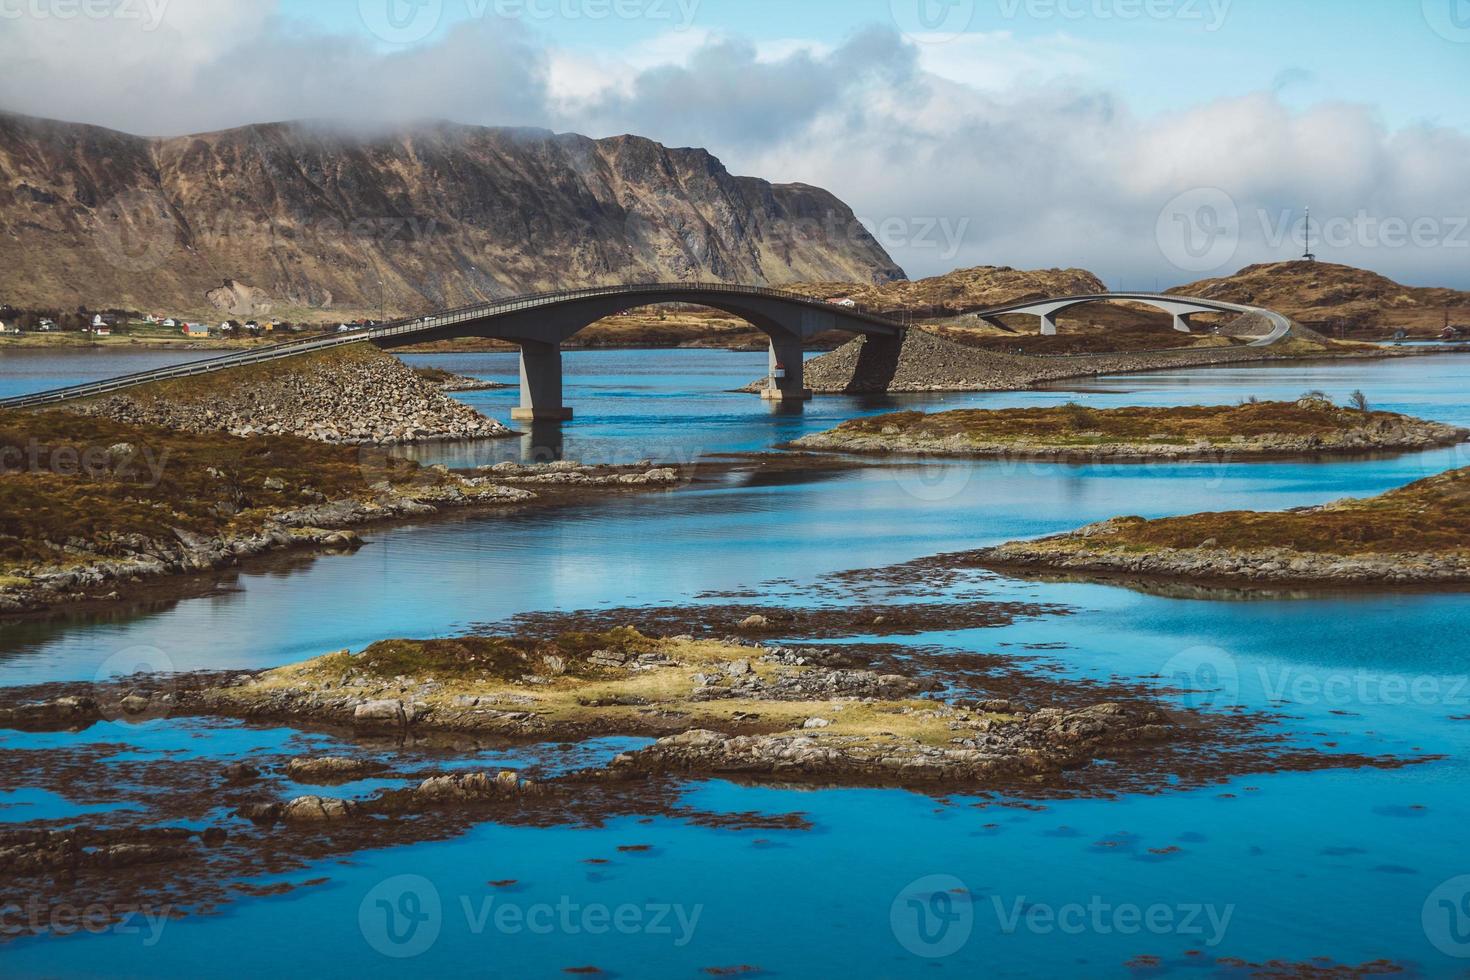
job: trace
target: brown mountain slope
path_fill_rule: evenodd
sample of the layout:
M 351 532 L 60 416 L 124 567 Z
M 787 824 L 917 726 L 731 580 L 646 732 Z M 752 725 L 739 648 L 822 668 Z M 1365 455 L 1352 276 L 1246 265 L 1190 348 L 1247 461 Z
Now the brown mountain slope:
M 706 150 L 669 148 L 632 135 L 602 140 L 538 131 L 427 124 L 406 131 L 365 137 L 300 123 L 263 125 L 167 140 L 151 140 L 97 128 L 0 113 L 0 301 L 28 307 L 110 307 L 291 315 L 317 308 L 376 314 L 381 299 L 391 315 L 455 305 L 526 291 L 615 281 L 707 279 L 759 283 L 817 279 L 886 280 L 904 275 L 838 198 L 818 188 L 733 176 Z
M 912 281 L 906 280 L 866 283 L 852 281 L 803 283 L 803 290 L 830 298 L 850 298 L 867 308 L 894 312 L 907 311 L 916 317 L 931 318 L 947 317 L 1030 299 L 1107 292 L 1105 285 L 1093 274 L 1081 269 L 1018 270 L 1008 267 L 982 266 L 955 270 L 943 275 Z
M 1268 307 L 1328 336 L 1379 336 L 1403 329 L 1414 335 L 1437 335 L 1445 325 L 1447 310 L 1450 323 L 1470 324 L 1470 294 L 1445 288 L 1407 287 L 1373 272 L 1348 266 L 1321 262 L 1296 261 L 1248 266 L 1232 276 L 1201 281 L 1173 289 L 1173 293 Z

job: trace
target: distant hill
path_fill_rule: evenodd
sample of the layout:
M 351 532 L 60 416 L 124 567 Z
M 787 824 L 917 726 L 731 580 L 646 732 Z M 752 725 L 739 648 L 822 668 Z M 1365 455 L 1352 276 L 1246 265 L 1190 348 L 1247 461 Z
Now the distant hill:
M 946 274 L 913 281 L 906 280 L 871 283 L 837 282 L 811 282 L 800 284 L 803 291 L 829 298 L 851 298 L 867 308 L 890 311 L 908 310 L 917 317 L 934 318 L 953 316 L 1020 301 L 1060 296 L 1107 292 L 1106 286 L 1092 273 L 1079 269 L 1019 270 L 1008 267 L 982 266 L 955 270 Z
M 0 113 L 0 301 L 23 307 L 76 307 L 290 316 L 320 311 L 412 313 L 529 291 L 609 282 L 701 279 L 753 283 L 827 279 L 881 283 L 904 274 L 838 198 L 819 188 L 734 176 L 702 149 L 673 149 L 633 135 L 599 140 L 538 130 L 493 129 L 438 123 L 369 137 L 303 123 L 268 124 L 173 139 L 148 139 L 94 127 Z
M 1470 293 L 1448 289 L 1404 286 L 1376 273 L 1348 266 L 1321 262 L 1296 261 L 1248 266 L 1232 276 L 1201 281 L 1173 289 L 1173 293 L 1261 306 L 1280 312 L 1328 336 L 1380 336 L 1402 329 L 1419 336 L 1436 335 L 1442 330 L 1448 309 L 1450 322 L 1470 325 Z

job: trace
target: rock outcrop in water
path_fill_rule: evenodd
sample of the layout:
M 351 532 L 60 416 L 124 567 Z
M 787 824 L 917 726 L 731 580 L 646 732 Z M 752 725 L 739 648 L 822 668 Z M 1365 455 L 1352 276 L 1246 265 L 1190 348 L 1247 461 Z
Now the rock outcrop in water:
M 612 282 L 702 279 L 763 284 L 822 279 L 873 282 L 904 275 L 842 201 L 820 188 L 733 176 L 706 150 L 669 148 L 634 135 L 598 140 L 540 130 L 494 129 L 439 123 L 369 137 L 296 122 L 262 125 L 169 139 L 148 139 L 94 127 L 0 113 L 0 267 L 5 269 L 6 302 L 29 307 L 111 307 L 178 312 L 214 309 L 231 316 L 291 315 L 302 308 L 409 314 L 536 290 Z
M 1405 452 L 1461 443 L 1470 437 L 1469 430 L 1394 413 L 1338 407 L 1326 399 L 1308 396 L 1295 403 L 1255 402 L 1231 406 L 1090 409 L 1075 403 L 1056 407 L 996 410 L 956 410 L 928 415 L 915 411 L 849 420 L 833 429 L 799 438 L 791 448 L 866 454 L 900 454 L 1107 461 L 1207 459 L 1226 460 L 1375 452 Z
M 1211 364 L 1263 361 L 1326 351 L 1325 346 L 1308 340 L 1289 340 L 1263 349 L 1203 338 L 1202 345 L 1188 349 L 1063 357 L 1045 357 L 1007 353 L 968 346 L 913 328 L 901 343 L 879 338 L 859 337 L 831 352 L 806 362 L 806 386 L 819 393 L 1016 390 L 1044 382 L 1105 374 Z M 765 387 L 765 380 L 751 384 L 749 391 Z
M 484 416 L 446 394 L 439 383 L 421 377 L 396 358 L 367 344 L 355 344 L 298 357 L 231 369 L 222 372 L 149 384 L 98 398 L 60 405 L 79 414 L 104 416 L 122 422 L 160 425 L 193 432 L 220 432 L 236 436 L 295 435 L 328 443 L 389 445 L 422 442 L 496 438 L 515 434 L 506 425 Z
M 990 568 L 1066 574 L 1164 578 L 1170 581 L 1377 587 L 1440 585 L 1464 585 L 1470 581 L 1470 469 L 1462 467 L 1368 499 L 1349 499 L 1317 507 L 1281 512 L 1231 511 L 1146 520 L 1140 517 L 1120 517 L 1040 540 L 1014 542 L 948 558 L 955 562 Z

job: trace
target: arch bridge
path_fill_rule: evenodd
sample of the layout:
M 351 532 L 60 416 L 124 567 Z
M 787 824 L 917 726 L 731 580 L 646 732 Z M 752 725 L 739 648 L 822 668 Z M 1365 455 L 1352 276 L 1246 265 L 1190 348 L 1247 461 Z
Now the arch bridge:
M 1057 316 L 1076 307 L 1101 302 L 1128 302 L 1153 308 L 1173 315 L 1174 330 L 1187 334 L 1193 332 L 1188 318 L 1201 313 L 1259 314 L 1267 320 L 1268 332 L 1250 341 L 1250 346 L 1267 346 L 1282 340 L 1291 332 L 1292 323 L 1287 317 L 1266 309 L 1221 301 L 1165 294 L 1116 292 L 1101 294 L 1090 294 L 1015 303 L 978 312 L 976 317 L 1001 329 L 1010 330 L 998 317 L 1009 314 L 1026 314 L 1039 317 L 1041 333 L 1050 336 L 1058 333 Z
M 383 349 L 471 337 L 505 340 L 520 346 L 520 406 L 511 413 L 516 420 L 547 421 L 571 419 L 572 411 L 562 402 L 562 344 L 592 323 L 630 309 L 661 303 L 679 302 L 714 308 L 744 319 L 768 335 L 770 376 L 762 397 L 778 401 L 810 398 L 804 382 L 804 348 L 812 337 L 836 329 L 891 340 L 901 340 L 907 327 L 893 319 L 855 307 L 772 288 L 714 283 L 662 283 L 607 286 L 533 294 L 468 306 L 330 336 L 287 342 L 96 382 L 0 400 L 0 408 L 39 407 L 81 398 L 97 397 L 155 381 L 200 375 L 365 342 Z M 1290 332 L 1290 320 L 1269 311 L 1223 302 L 1153 294 L 1114 293 L 1026 302 L 982 311 L 976 316 L 1003 328 L 997 317 L 1011 313 L 1026 313 L 1040 317 L 1042 334 L 1055 334 L 1057 314 L 1084 303 L 1121 300 L 1154 306 L 1174 314 L 1176 328 L 1188 332 L 1188 316 L 1202 312 L 1262 313 L 1270 320 L 1270 332 L 1252 343 L 1260 345 L 1275 343 Z
M 715 283 L 663 283 L 607 286 L 533 294 L 448 310 L 336 335 L 289 342 L 186 363 L 166 368 L 0 401 L 2 408 L 33 407 L 111 393 L 154 381 L 211 373 L 234 367 L 297 356 L 349 344 L 368 342 L 382 349 L 470 337 L 506 340 L 520 347 L 521 405 L 511 413 L 517 420 L 565 420 L 573 416 L 562 397 L 562 344 L 596 321 L 638 307 L 675 301 L 719 309 L 749 322 L 769 336 L 770 381 L 762 396 L 772 400 L 806 399 L 812 394 L 804 386 L 804 348 L 812 337 L 834 329 L 886 338 L 900 338 L 906 328 L 892 319 L 856 308 L 772 288 Z

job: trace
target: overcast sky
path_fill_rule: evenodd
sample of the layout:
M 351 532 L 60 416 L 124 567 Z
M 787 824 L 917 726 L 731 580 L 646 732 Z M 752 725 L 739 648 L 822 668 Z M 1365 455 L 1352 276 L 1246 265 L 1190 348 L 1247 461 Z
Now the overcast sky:
M 1470 0 L 528 0 L 0 0 L 0 107 L 158 136 L 290 118 L 330 118 L 372 123 L 438 118 L 488 125 L 535 125 L 598 136 L 632 132 L 670 144 L 707 146 L 735 172 L 825 186 L 849 202 L 912 276 L 979 264 L 1086 267 L 1117 288 L 1167 286 L 1301 253 L 1301 209 L 1312 204 L 1321 258 L 1366 266 L 1408 283 L 1470 285 Z

